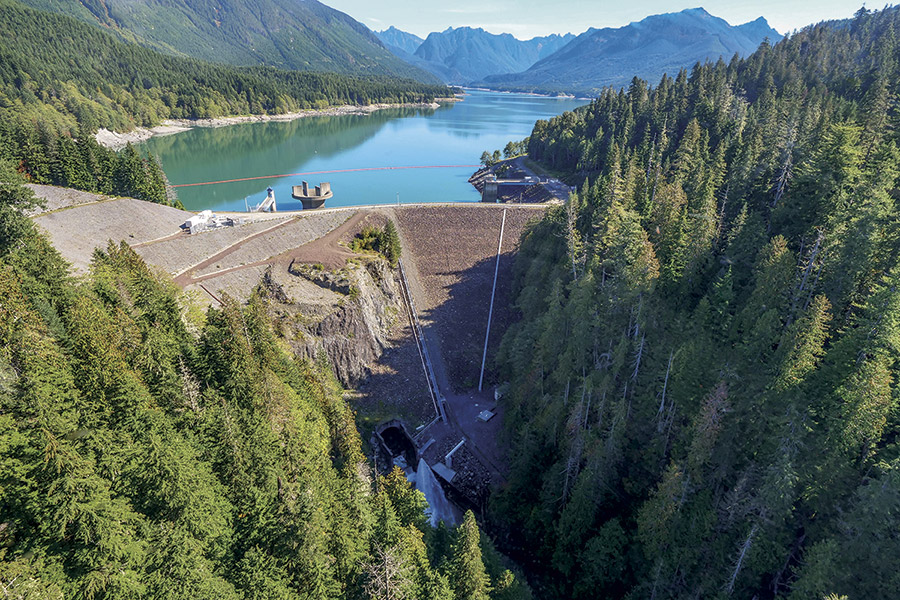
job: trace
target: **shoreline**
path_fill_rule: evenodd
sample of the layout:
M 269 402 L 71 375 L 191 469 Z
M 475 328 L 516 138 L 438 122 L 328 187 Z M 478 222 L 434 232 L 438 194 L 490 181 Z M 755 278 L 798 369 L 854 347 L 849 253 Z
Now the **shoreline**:
M 377 111 L 396 108 L 419 108 L 438 109 L 442 104 L 463 101 L 458 96 L 447 98 L 436 98 L 431 103 L 381 103 L 366 105 L 343 105 L 320 109 L 307 109 L 295 112 L 272 115 L 258 115 L 228 116 L 200 119 L 165 119 L 160 125 L 150 128 L 136 128 L 129 132 L 121 133 L 102 128 L 93 135 L 100 145 L 113 150 L 120 150 L 130 143 L 134 144 L 142 142 L 152 137 L 177 134 L 198 127 L 215 128 L 247 123 L 254 123 L 275 121 L 286 122 L 309 117 L 367 115 Z
M 595 99 L 594 97 L 579 96 L 564 92 L 554 93 L 547 93 L 531 92 L 512 90 L 505 90 L 482 87 L 477 87 L 465 86 L 461 88 L 465 90 L 484 91 L 502 94 L 512 94 L 554 99 L 579 100 L 591 101 Z

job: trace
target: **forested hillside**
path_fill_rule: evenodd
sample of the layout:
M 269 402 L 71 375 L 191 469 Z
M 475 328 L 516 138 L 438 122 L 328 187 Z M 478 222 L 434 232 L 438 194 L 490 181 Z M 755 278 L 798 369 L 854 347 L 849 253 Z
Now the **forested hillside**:
M 530 156 L 583 181 L 580 192 L 525 234 L 517 264 L 519 323 L 505 337 L 499 362 L 511 385 L 505 398 L 507 435 L 514 463 L 509 485 L 493 500 L 494 524 L 507 532 L 509 548 L 531 568 L 542 598 L 778 598 L 821 600 L 831 595 L 872 599 L 898 598 L 900 581 L 900 476 L 898 359 L 900 355 L 900 222 L 897 207 L 900 160 L 896 143 L 900 10 L 894 8 L 808 28 L 772 47 L 765 44 L 748 59 L 706 64 L 650 87 L 636 79 L 626 91 L 607 91 L 583 110 L 537 124 L 528 144 Z
M 411 598 L 434 600 L 530 597 L 479 532 L 471 512 L 458 529 L 430 528 L 423 513 L 424 495 L 413 490 L 399 470 L 375 481 L 349 409 L 327 365 L 295 359 L 272 330 L 264 299 L 255 295 L 246 306 L 232 299 L 203 315 L 186 304 L 171 281 L 158 278 L 125 243 L 96 251 L 89 278 L 77 282 L 67 276 L 67 265 L 22 213 L 34 200 L 7 163 L 0 163 L 0 584 L 4 597 L 41 599 L 312 599 Z
M 375 102 L 421 102 L 449 92 L 446 87 L 384 77 L 355 77 L 326 73 L 284 71 L 268 68 L 241 68 L 163 55 L 139 46 L 118 41 L 108 34 L 71 18 L 31 9 L 13 0 L 0 0 L 0 83 L 4 109 L 10 109 L 20 115 L 70 124 L 75 120 L 90 128 L 105 127 L 121 130 L 137 125 L 149 125 L 165 118 L 199 118 L 220 116 L 224 114 L 271 114 L 350 103 L 367 104 Z
M 162 172 L 153 159 L 139 158 L 131 148 L 119 156 L 98 146 L 91 136 L 100 126 L 119 131 L 156 124 L 167 118 L 200 118 L 240 114 L 272 114 L 344 104 L 424 102 L 449 93 L 446 87 L 384 77 L 355 77 L 328 73 L 292 72 L 260 67 L 242 68 L 168 56 L 133 44 L 117 41 L 111 35 L 69 17 L 33 10 L 13 0 L 0 1 L 0 158 L 14 159 L 20 170 L 33 181 L 159 201 L 166 197 Z
M 369 29 L 348 15 L 314 0 L 22 0 L 33 7 L 74 17 L 127 41 L 138 43 L 164 53 L 199 58 L 204 60 L 245 66 L 264 65 L 282 69 L 323 71 L 359 75 L 375 75 L 412 78 L 437 84 L 433 76 L 393 56 Z

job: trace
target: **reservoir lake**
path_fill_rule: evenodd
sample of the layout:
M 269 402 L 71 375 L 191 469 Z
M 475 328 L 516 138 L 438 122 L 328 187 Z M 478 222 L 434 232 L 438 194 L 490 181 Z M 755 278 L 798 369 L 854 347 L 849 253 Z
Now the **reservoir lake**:
M 502 150 L 508 141 L 518 141 L 530 135 L 536 120 L 549 118 L 585 104 L 587 100 L 468 90 L 462 102 L 443 104 L 439 109 L 415 108 L 393 108 L 362 115 L 308 117 L 286 122 L 252 123 L 213 128 L 197 128 L 177 134 L 151 138 L 139 146 L 159 157 L 171 185 L 261 177 L 253 180 L 177 188 L 178 196 L 188 210 L 197 211 L 204 209 L 241 211 L 262 201 L 269 186 L 275 190 L 278 211 L 302 209 L 301 202 L 291 197 L 291 187 L 306 179 L 311 187 L 330 180 L 334 196 L 326 202 L 326 207 L 425 202 L 478 202 L 481 195 L 467 182 L 484 151 Z M 278 177 L 274 175 L 342 170 L 342 172 Z M 440 166 L 441 168 L 384 169 L 388 167 L 420 167 Z

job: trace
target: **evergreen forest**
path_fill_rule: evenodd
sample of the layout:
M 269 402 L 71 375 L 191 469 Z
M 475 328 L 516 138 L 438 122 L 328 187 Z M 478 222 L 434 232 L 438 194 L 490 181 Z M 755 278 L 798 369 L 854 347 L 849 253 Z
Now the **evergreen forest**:
M 42 10 L 71 16 L 129 42 L 134 42 L 166 54 L 192 57 L 214 62 L 238 65 L 265 65 L 287 70 L 331 72 L 365 76 L 384 75 L 438 83 L 434 76 L 392 55 L 368 28 L 348 15 L 315 0 L 184 0 L 173 2 L 165 0 L 21 0 L 23 4 Z
M 700 64 L 652 87 L 637 79 L 623 90 L 608 89 L 584 109 L 537 123 L 528 141 L 529 156 L 581 182 L 578 193 L 525 233 L 516 265 L 516 304 L 522 319 L 504 338 L 499 362 L 510 385 L 504 401 L 512 470 L 508 486 L 492 499 L 492 521 L 508 551 L 525 565 L 538 598 L 686 598 L 887 599 L 900 597 L 900 427 L 898 367 L 900 356 L 900 243 L 898 121 L 900 9 L 877 11 L 860 10 L 852 20 L 813 25 L 772 46 L 765 42 L 747 59 Z

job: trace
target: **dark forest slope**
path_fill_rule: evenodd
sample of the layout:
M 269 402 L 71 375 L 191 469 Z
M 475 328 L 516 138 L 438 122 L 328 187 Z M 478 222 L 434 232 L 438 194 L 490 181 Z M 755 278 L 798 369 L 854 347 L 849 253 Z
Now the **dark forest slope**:
M 500 364 L 512 385 L 504 400 L 514 466 L 509 485 L 495 500 L 494 519 L 510 533 L 510 548 L 529 564 L 544 598 L 778 598 L 821 600 L 830 594 L 873 599 L 895 599 L 900 585 L 900 410 L 900 271 L 899 150 L 897 146 L 900 10 L 890 9 L 805 29 L 773 47 L 765 44 L 748 59 L 705 64 L 651 89 L 636 79 L 625 93 L 608 90 L 586 108 L 536 125 L 529 143 L 530 156 L 584 181 L 580 193 L 525 234 L 517 264 L 520 323 L 505 336 Z

